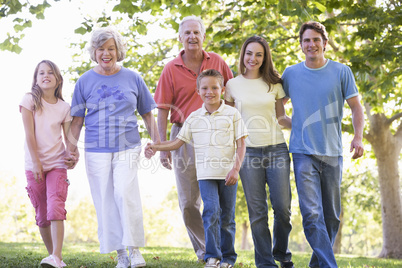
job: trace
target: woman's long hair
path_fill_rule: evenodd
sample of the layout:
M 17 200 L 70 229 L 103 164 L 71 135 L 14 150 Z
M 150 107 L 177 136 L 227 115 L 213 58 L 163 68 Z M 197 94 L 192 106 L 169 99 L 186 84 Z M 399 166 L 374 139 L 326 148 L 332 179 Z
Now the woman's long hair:
M 39 70 L 39 66 L 43 63 L 47 64 L 51 69 L 52 70 L 54 75 L 55 75 L 57 87 L 55 90 L 54 95 L 55 97 L 64 101 L 62 94 L 63 78 L 59 69 L 56 64 L 49 60 L 41 60 L 43 61 L 39 62 L 35 69 L 33 79 L 32 86 L 30 94 L 32 95 L 34 103 L 34 111 L 41 111 L 43 107 L 42 101 L 41 100 L 43 95 L 43 91 L 42 90 L 37 83 L 37 77 Z
M 247 46 L 251 43 L 258 43 L 262 45 L 264 49 L 264 60 L 259 70 L 262 78 L 267 84 L 269 87 L 269 91 L 271 91 L 271 86 L 278 83 L 282 84 L 282 80 L 280 75 L 274 66 L 271 54 L 269 45 L 265 39 L 259 36 L 255 35 L 256 36 L 249 37 L 244 43 L 242 47 L 241 52 L 239 66 L 239 70 L 241 74 L 244 74 L 246 70 L 244 63 L 244 59 Z

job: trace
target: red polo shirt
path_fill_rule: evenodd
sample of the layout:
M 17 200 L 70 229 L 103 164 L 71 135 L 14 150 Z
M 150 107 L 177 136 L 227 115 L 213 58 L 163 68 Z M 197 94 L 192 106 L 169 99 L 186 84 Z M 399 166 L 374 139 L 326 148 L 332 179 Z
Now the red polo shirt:
M 184 51 L 183 49 L 177 57 L 165 65 L 157 86 L 154 98 L 159 108 L 164 109 L 170 109 L 171 114 L 170 118 L 170 122 L 175 123 L 183 123 L 190 113 L 202 107 L 203 102 L 196 90 L 196 82 L 198 75 L 194 72 L 185 66 L 182 57 Z M 203 51 L 204 57 L 200 72 L 207 69 L 214 69 L 219 71 L 223 75 L 225 84 L 230 79 L 234 77 L 230 69 L 224 60 L 217 54 L 213 52 L 206 53 L 208 52 Z

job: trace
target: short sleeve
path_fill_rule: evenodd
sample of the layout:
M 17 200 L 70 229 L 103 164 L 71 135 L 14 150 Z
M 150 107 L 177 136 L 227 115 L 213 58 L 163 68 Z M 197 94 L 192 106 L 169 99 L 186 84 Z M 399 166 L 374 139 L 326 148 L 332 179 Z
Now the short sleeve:
M 70 108 L 69 104 L 65 103 L 66 104 L 66 108 L 65 111 L 66 109 L 64 120 L 63 122 L 65 123 L 66 122 L 70 122 L 72 119 L 72 117 L 70 113 L 71 111 L 70 112 Z
M 234 119 L 234 125 L 235 139 L 237 140 L 244 137 L 244 138 L 248 136 L 248 131 L 241 116 L 240 112 L 236 109 L 235 111 L 233 121 Z
M 342 80 L 342 93 L 345 99 L 349 99 L 358 95 L 358 90 L 355 81 L 354 76 L 349 66 L 344 65 L 343 75 Z
M 155 108 L 156 108 L 156 105 L 154 99 L 153 99 L 151 94 L 143 79 L 137 74 L 136 73 L 137 77 L 138 96 L 137 105 L 137 109 L 140 115 L 143 115 L 149 112 Z
M 85 117 L 86 107 L 86 101 L 83 94 L 83 89 L 81 85 L 82 84 L 81 77 L 76 83 L 72 99 L 71 110 L 71 116 L 84 117 Z
M 194 114 L 190 114 L 186 120 L 185 121 L 180 131 L 177 136 L 177 138 L 187 143 L 191 142 L 192 138 L 191 126 L 191 122 L 193 115 Z
M 282 75 L 283 85 L 283 89 L 285 94 L 286 95 L 284 96 L 289 98 L 290 97 L 289 94 L 288 82 L 286 78 L 287 78 L 287 73 L 288 69 L 286 68 Z
M 276 99 L 281 99 L 285 97 L 286 97 L 286 95 L 283 88 L 282 84 L 279 83 L 275 85 L 275 86 L 277 90 Z
M 232 80 L 232 79 L 228 81 L 225 88 L 224 99 L 228 102 L 234 103 L 234 99 L 231 93 L 231 85 L 233 81 Z
M 154 99 L 157 104 L 157 107 L 163 109 L 170 110 L 170 104 L 174 103 L 173 102 L 173 93 L 172 76 L 171 72 L 172 64 L 170 61 L 165 67 L 163 70 L 159 79 L 157 87 L 155 92 Z
M 32 112 L 34 111 L 34 103 L 33 98 L 31 94 L 28 93 L 24 95 L 19 105 L 19 109 L 21 113 L 21 108 L 23 107 Z

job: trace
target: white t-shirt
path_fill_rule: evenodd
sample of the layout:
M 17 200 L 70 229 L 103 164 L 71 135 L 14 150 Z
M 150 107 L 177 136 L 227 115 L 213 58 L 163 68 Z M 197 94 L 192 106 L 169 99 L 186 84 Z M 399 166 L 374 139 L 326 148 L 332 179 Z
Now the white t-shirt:
M 25 94 L 20 104 L 20 112 L 23 107 L 33 112 L 35 133 L 39 158 L 41 162 L 44 171 L 48 171 L 55 168 L 66 168 L 64 162 L 65 148 L 62 135 L 62 124 L 72 120 L 70 113 L 70 108 L 69 104 L 59 99 L 56 104 L 51 104 L 47 102 L 42 98 L 43 110 L 36 112 L 34 110 L 34 102 L 31 94 Z M 33 167 L 32 159 L 26 141 L 25 142 L 25 169 L 31 171 Z
M 235 160 L 235 155 L 236 141 L 241 138 L 247 136 L 248 134 L 240 114 L 237 109 L 227 105 L 222 102 L 218 110 L 211 114 L 206 110 L 204 105 L 199 109 L 190 114 L 176 138 L 188 143 L 194 142 L 197 178 L 199 180 L 205 180 L 209 179 L 216 180 L 224 180 L 233 167 Z
M 249 132 L 249 135 L 246 139 L 246 147 L 259 147 L 284 143 L 285 141 L 282 131 L 277 121 L 276 117 L 275 104 L 278 99 L 282 99 L 285 95 L 284 91 L 281 84 L 271 85 L 271 92 L 268 86 L 262 78 L 254 79 L 247 79 L 240 75 L 235 78 L 228 81 L 226 85 L 225 98 L 228 102 L 234 102 L 242 117 Z

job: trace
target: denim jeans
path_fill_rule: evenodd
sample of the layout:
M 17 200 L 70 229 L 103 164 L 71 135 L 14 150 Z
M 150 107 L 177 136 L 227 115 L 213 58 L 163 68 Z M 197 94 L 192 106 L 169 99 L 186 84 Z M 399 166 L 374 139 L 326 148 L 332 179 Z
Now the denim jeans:
M 202 217 L 203 221 L 205 236 L 206 251 L 204 259 L 205 261 L 210 257 L 221 259 L 221 262 L 225 262 L 234 265 L 236 261 L 237 257 L 234 247 L 236 227 L 235 224 L 235 208 L 236 200 L 237 184 L 232 186 L 225 186 L 225 180 L 199 180 L 199 187 L 204 206 Z
M 337 265 L 332 248 L 340 223 L 339 217 L 341 210 L 341 201 L 340 188 L 342 177 L 342 170 L 343 160 L 342 156 L 336 157 L 309 155 L 293 153 L 294 168 L 297 188 L 298 192 L 300 209 L 303 219 L 303 224 L 305 235 L 313 251 L 309 266 L 312 267 L 337 267 Z
M 278 267 L 274 259 L 281 261 L 291 260 L 291 253 L 288 248 L 288 241 L 290 232 L 292 228 L 290 217 L 291 217 L 291 203 L 290 172 L 290 159 L 288 149 L 286 143 L 261 147 L 247 147 L 246 154 L 240 173 L 248 208 L 250 224 L 251 228 L 255 251 L 255 263 L 258 268 L 267 267 Z M 273 241 L 273 249 L 271 235 L 268 224 L 268 209 L 266 185 L 268 184 L 269 190 L 269 194 L 274 214 Z

